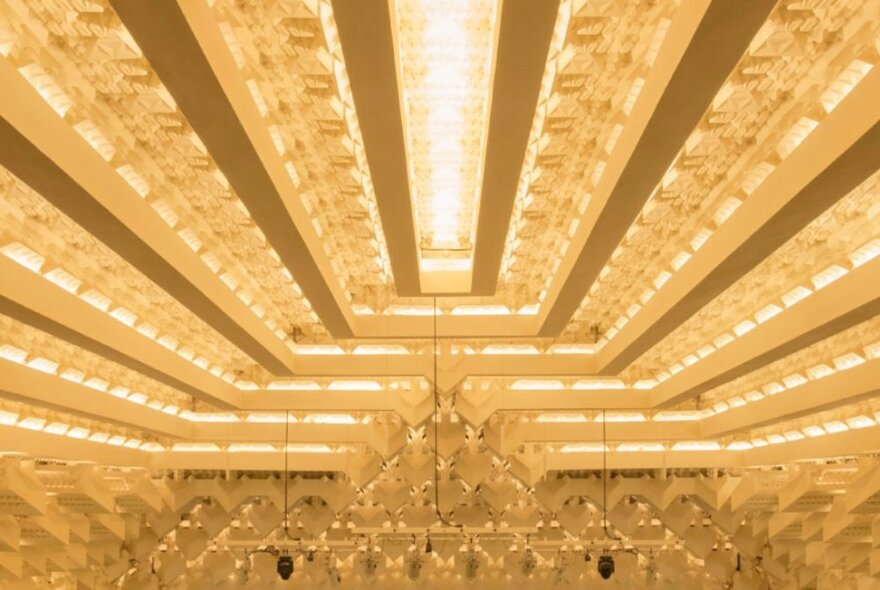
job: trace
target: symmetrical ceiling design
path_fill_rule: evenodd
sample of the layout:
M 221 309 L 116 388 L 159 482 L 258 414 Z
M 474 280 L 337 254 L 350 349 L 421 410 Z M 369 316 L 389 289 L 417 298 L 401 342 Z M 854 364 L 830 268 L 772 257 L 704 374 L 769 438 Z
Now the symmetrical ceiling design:
M 880 588 L 880 390 L 880 0 L 278 0 L 0 0 L 0 578 L 1 588 L 460 588 L 626 587 L 749 589 Z M 295 558 L 291 582 L 281 582 L 274 568 L 283 551 Z M 603 582 L 595 565 L 606 551 L 616 559 L 615 576 Z

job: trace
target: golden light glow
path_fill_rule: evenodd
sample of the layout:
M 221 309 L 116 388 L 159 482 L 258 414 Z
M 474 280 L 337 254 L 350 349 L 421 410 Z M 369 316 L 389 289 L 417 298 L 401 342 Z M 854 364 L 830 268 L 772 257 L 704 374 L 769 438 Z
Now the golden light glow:
M 426 0 L 399 0 L 396 4 L 403 107 L 407 128 L 407 141 L 410 181 L 422 259 L 469 258 L 474 237 L 490 98 L 491 74 L 495 45 L 495 23 L 498 11 L 498 0 L 452 0 L 441 2 Z

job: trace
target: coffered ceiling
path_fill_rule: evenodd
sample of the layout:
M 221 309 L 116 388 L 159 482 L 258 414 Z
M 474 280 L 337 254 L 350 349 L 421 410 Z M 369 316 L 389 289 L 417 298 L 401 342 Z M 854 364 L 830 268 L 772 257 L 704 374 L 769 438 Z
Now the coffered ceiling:
M 472 587 L 849 588 L 880 588 L 880 476 L 880 0 L 278 0 L 0 0 L 0 588 Z M 294 556 L 291 582 L 277 578 L 274 550 Z M 599 579 L 595 562 L 607 550 L 618 566 L 612 581 Z

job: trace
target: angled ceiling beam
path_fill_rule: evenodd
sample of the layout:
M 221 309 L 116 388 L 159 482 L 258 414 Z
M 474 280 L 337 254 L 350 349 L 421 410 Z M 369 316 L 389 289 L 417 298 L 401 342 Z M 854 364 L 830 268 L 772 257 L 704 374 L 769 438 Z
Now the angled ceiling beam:
M 873 453 L 880 449 L 880 427 L 874 427 L 850 431 L 741 451 L 717 450 L 709 451 L 613 452 L 608 453 L 607 466 L 611 469 L 703 468 L 720 467 L 739 468 L 789 464 L 817 459 Z M 564 470 L 603 470 L 603 457 L 601 452 L 555 452 L 544 455 L 542 466 L 545 472 Z
M 293 358 L 286 345 L 272 333 L 174 232 L 161 218 L 69 124 L 62 120 L 6 59 L 0 57 L 0 85 L 7 90 L 0 106 L 0 163 L 52 204 L 185 306 L 194 314 L 267 369 L 278 374 L 290 374 Z
M 667 442 L 672 439 L 688 441 L 699 440 L 699 421 L 689 421 L 670 423 L 650 422 L 612 423 L 607 424 L 607 438 L 616 442 Z M 531 422 L 521 426 L 518 435 L 528 442 L 543 443 L 601 443 L 603 438 L 603 424 L 599 422 L 577 423 L 545 423 Z M 671 427 L 674 427 L 674 435 L 670 435 Z
M 282 452 L 200 452 L 172 451 L 174 452 L 153 453 L 139 452 L 147 457 L 137 459 L 144 462 L 153 470 L 178 469 L 194 469 L 244 471 L 282 471 L 285 464 Z M 368 461 L 375 456 L 369 455 L 364 457 L 352 452 L 337 453 L 291 452 L 287 456 L 289 465 L 298 472 L 345 472 L 353 467 L 354 461 Z
M 111 0 L 111 4 L 245 206 L 300 287 L 324 325 L 335 338 L 352 337 L 351 321 L 352 315 L 345 298 L 297 192 L 272 142 L 267 125 L 263 121 L 206 2 L 202 0 L 178 3 L 174 0 L 158 0 L 147 2 L 136 0 Z
M 873 317 L 880 313 L 880 256 L 857 268 L 734 340 L 727 345 L 680 372 L 652 390 L 654 406 L 665 407 L 686 401 L 706 391 L 750 372 Z
M 701 437 L 709 438 L 726 436 L 749 429 L 759 428 L 783 421 L 789 420 L 855 403 L 877 396 L 880 392 L 880 362 L 874 360 L 817 380 L 811 381 L 791 390 L 787 390 L 755 402 L 703 419 L 700 428 Z
M 379 391 L 352 390 L 340 391 L 292 391 L 261 390 L 248 393 L 242 402 L 242 409 L 248 411 L 287 411 L 346 412 L 392 412 L 405 402 L 401 399 L 402 393 L 398 391 L 383 390 Z
M 0 358 L 0 397 L 28 403 L 32 405 L 66 413 L 85 418 L 134 429 L 165 437 L 186 439 L 191 436 L 190 424 L 179 418 L 126 401 L 104 392 Z
M 412 296 L 421 294 L 419 275 L 418 248 L 408 175 L 407 158 L 399 87 L 397 77 L 397 63 L 390 2 L 386 0 L 332 0 L 333 13 L 335 18 L 376 197 L 393 273 L 396 291 L 399 296 Z
M 484 167 L 476 235 L 472 281 L 472 294 L 489 296 L 495 293 L 508 230 L 526 150 L 538 100 L 549 49 L 559 8 L 559 0 L 518 0 L 502 3 Z
M 487 409 L 488 413 L 499 411 L 563 412 L 568 411 L 649 409 L 650 392 L 643 390 L 606 390 L 573 391 L 569 390 L 519 391 L 491 390 L 485 400 L 470 396 L 468 392 L 461 394 L 460 400 L 472 405 Z M 258 390 L 250 392 L 242 400 L 242 410 L 253 411 L 346 411 L 365 412 L 394 411 L 412 401 L 420 403 L 418 392 L 406 393 L 398 391 L 371 391 L 367 390 L 349 391 L 294 391 Z
M 437 316 L 436 332 L 440 338 L 529 338 L 534 336 L 537 330 L 536 316 L 511 314 L 501 315 L 444 315 Z M 377 314 L 375 315 L 358 315 L 355 320 L 355 329 L 358 337 L 368 339 L 398 339 L 431 338 L 434 332 L 434 321 L 432 316 Z
M 217 423 L 192 423 L 192 434 L 190 440 L 197 442 L 248 442 L 277 443 L 285 441 L 284 423 L 265 423 L 251 422 Z M 602 442 L 602 423 L 541 423 L 531 422 L 521 426 L 517 434 L 523 441 L 541 443 Z M 299 423 L 289 425 L 288 440 L 297 443 L 371 443 L 370 424 L 330 424 Z M 631 441 L 665 442 L 671 439 L 691 441 L 699 439 L 699 422 L 675 423 L 675 437 L 670 437 L 669 424 L 661 422 L 615 423 L 608 425 L 609 436 L 616 442 Z
M 301 423 L 290 424 L 285 435 L 285 424 L 281 423 L 240 422 L 232 423 L 205 423 L 192 423 L 192 441 L 196 442 L 267 443 L 283 445 L 286 436 L 290 443 L 306 444 L 327 443 L 370 444 L 373 439 L 371 435 L 371 426 L 366 424 L 335 424 Z
M 600 369 L 614 374 L 620 371 L 742 277 L 821 214 L 872 175 L 880 165 L 880 70 L 874 69 L 798 148 L 776 168 L 728 222 L 721 226 L 708 242 L 680 272 L 675 273 L 667 283 L 600 353 Z
M 75 296 L 1 255 L 0 258 L 0 304 L 1 313 L 154 379 L 210 404 L 229 409 L 236 407 L 240 396 L 238 389 L 191 363 L 182 357 Z
M 650 451 L 616 452 L 612 449 L 604 459 L 602 452 L 563 452 L 547 453 L 544 457 L 542 465 L 544 472 L 593 470 L 600 471 L 606 469 L 645 469 L 649 470 L 666 469 L 737 468 L 744 467 L 743 452 L 731 452 L 722 450 L 706 451 Z
M 810 438 L 743 451 L 745 464 L 750 466 L 781 465 L 802 461 L 835 457 L 861 455 L 869 453 L 876 453 L 880 448 L 880 427 L 875 427 L 847 431 L 814 438 Z
M 596 357 L 591 354 L 462 354 L 452 355 L 444 350 L 438 356 L 438 367 L 441 374 L 457 374 L 462 378 L 470 376 L 503 376 L 512 377 L 565 376 L 572 377 L 593 375 Z M 431 376 L 433 358 L 430 354 L 412 353 L 404 354 L 297 354 L 298 377 L 348 377 L 411 376 L 415 375 L 427 377 Z
M 601 270 L 639 213 L 691 132 L 767 17 L 777 0 L 756 0 L 744 3 L 713 0 L 706 8 L 704 2 L 686 2 L 680 7 L 641 94 L 615 148 L 567 255 L 555 277 L 542 310 L 541 336 L 555 336 L 563 330 Z
M 76 462 L 90 461 L 102 465 L 145 468 L 149 466 L 151 453 L 111 445 L 35 431 L 10 425 L 0 425 L 0 443 L 4 453 L 12 454 L 17 453 L 31 457 L 43 457 Z

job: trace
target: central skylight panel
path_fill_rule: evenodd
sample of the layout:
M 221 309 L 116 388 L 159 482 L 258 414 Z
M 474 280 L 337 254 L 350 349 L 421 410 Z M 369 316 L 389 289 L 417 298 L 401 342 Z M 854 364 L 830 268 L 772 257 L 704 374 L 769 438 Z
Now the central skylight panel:
M 420 263 L 423 271 L 465 271 L 471 269 L 491 96 L 492 73 L 497 37 L 498 0 L 398 0 L 395 4 L 398 38 L 399 64 L 412 199 L 419 245 Z

